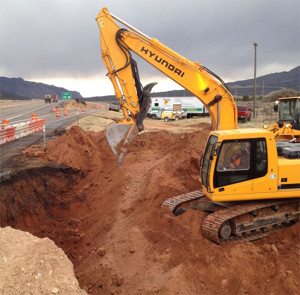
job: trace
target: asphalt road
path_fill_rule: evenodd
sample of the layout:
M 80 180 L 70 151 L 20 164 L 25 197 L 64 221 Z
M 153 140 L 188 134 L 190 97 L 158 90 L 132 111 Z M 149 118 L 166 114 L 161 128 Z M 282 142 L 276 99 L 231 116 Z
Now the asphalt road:
M 86 109 L 84 113 L 80 110 L 68 109 L 68 115 L 64 117 L 63 110 L 63 102 L 45 104 L 42 100 L 28 105 L 22 105 L 6 108 L 6 103 L 1 103 L 0 116 L 0 120 L 7 119 L 9 120 L 10 124 L 14 124 L 31 120 L 32 114 L 36 113 L 38 118 L 45 119 L 45 135 L 43 131 L 38 132 L 11 142 L 0 145 L 0 175 L 9 168 L 14 166 L 14 162 L 13 159 L 17 156 L 27 147 L 37 144 L 43 144 L 45 136 L 45 142 L 50 139 L 54 138 L 57 134 L 67 126 L 79 119 L 96 111 L 93 109 Z M 53 106 L 56 106 L 60 104 L 60 117 L 56 117 L 56 112 L 53 110 Z

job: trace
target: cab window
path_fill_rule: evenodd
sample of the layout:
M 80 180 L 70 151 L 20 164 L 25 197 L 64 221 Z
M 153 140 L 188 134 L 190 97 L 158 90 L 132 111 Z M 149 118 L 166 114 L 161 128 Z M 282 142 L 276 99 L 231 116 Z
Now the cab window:
M 257 141 L 255 147 L 255 173 L 258 175 L 265 175 L 267 171 L 267 153 L 266 142 L 263 140 L 259 140 L 261 141 Z
M 224 141 L 221 145 L 220 151 L 218 157 L 214 175 L 214 186 L 215 188 L 232 184 L 264 176 L 267 172 L 268 167 L 266 142 L 264 138 L 256 138 L 258 139 L 253 139 L 234 141 Z
M 236 142 L 232 142 L 230 143 L 224 143 L 222 147 L 221 152 L 218 159 L 217 167 L 217 171 L 224 171 L 229 170 L 233 171 L 242 170 L 248 170 L 250 167 L 250 142 L 242 142 L 234 143 Z

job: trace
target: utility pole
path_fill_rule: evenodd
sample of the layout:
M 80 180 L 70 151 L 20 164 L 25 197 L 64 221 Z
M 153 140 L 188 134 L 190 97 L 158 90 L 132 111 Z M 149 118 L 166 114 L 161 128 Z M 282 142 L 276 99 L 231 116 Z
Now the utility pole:
M 254 87 L 253 104 L 253 118 L 257 117 L 256 116 L 256 108 L 255 110 L 256 106 L 256 47 L 259 45 L 255 42 L 253 43 L 254 47 Z

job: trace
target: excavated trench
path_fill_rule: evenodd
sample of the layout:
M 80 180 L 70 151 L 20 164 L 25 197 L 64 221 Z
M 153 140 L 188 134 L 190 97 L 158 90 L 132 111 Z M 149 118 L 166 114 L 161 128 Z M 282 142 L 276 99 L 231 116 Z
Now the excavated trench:
M 108 294 L 120 285 L 117 274 L 99 261 L 105 254 L 103 243 L 115 220 L 116 212 L 110 204 L 111 200 L 117 201 L 123 187 L 120 183 L 112 184 L 113 179 L 120 179 L 121 171 L 110 164 L 113 159 L 110 149 L 105 140 L 104 133 L 88 134 L 78 127 L 74 126 L 63 135 L 47 143 L 47 150 L 43 151 L 43 146 L 32 146 L 24 151 L 20 157 L 15 158 L 11 165 L 0 172 L 0 227 L 9 226 L 13 228 L 28 232 L 40 238 L 46 237 L 54 241 L 57 246 L 63 250 L 74 265 L 74 271 L 80 285 L 84 290 L 88 290 L 89 294 L 99 294 L 99 288 L 108 292 L 103 294 Z M 91 275 L 91 271 L 97 268 L 97 272 Z M 102 213 L 105 207 L 105 214 Z
M 58 247 L 62 248 L 74 265 L 75 274 L 82 289 L 93 295 L 100 294 L 244 294 L 299 294 L 299 223 L 281 232 L 255 242 L 235 243 L 222 246 L 213 244 L 202 236 L 199 228 L 204 216 L 193 210 L 182 215 L 174 217 L 160 207 L 162 202 L 171 196 L 188 191 L 196 190 L 198 186 L 199 152 L 204 151 L 205 141 L 210 127 L 200 126 L 193 132 L 182 134 L 163 132 L 143 133 L 131 146 L 123 163 L 123 170 L 118 169 L 103 133 L 87 133 L 75 126 L 58 138 L 48 143 L 46 152 L 40 147 L 31 147 L 24 155 L 32 158 L 19 160 L 25 167 L 0 178 L 0 227 L 8 226 L 29 232 L 38 237 L 47 237 L 54 241 Z
M 75 250 L 79 242 L 81 233 L 77 225 L 81 223 L 78 213 L 85 209 L 84 202 L 86 197 L 80 193 L 74 194 L 73 189 L 86 174 L 62 164 L 49 163 L 45 165 L 40 165 L 26 169 L 20 169 L 8 176 L 3 177 L 0 181 L 0 210 L 1 214 L 0 219 L 0 227 L 10 226 L 19 230 L 27 231 L 40 238 L 47 237 L 51 239 L 60 247 L 65 251 L 67 255 L 71 258 L 68 254 Z

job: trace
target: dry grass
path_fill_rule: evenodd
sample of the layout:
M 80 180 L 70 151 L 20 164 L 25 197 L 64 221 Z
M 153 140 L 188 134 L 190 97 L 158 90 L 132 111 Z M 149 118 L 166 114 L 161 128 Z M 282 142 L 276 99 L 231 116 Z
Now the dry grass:
M 112 122 L 115 122 L 123 118 L 122 112 L 116 112 L 104 110 L 101 110 L 90 115 L 84 117 L 79 120 L 79 126 L 83 129 L 87 131 L 93 131 L 98 132 L 106 128 L 106 126 Z M 175 121 L 165 122 L 161 120 L 154 120 L 147 117 L 144 122 L 145 128 L 145 132 L 153 130 L 163 129 L 173 131 L 187 131 L 189 126 L 198 124 L 202 123 L 206 123 L 210 124 L 211 122 L 210 117 L 197 117 L 199 118 L 185 119 Z M 269 124 L 277 122 L 277 114 L 272 116 L 275 118 L 271 120 L 266 120 L 264 115 L 260 112 L 255 119 L 252 118 L 250 122 L 242 123 L 244 122 L 238 122 L 239 128 L 262 128 L 264 124 Z M 72 124 L 75 125 L 76 123 Z
M 122 119 L 123 116 L 121 112 L 117 113 L 117 112 L 106 111 L 105 109 L 105 111 L 101 111 L 95 112 L 80 119 L 79 120 L 79 125 L 83 130 L 88 131 L 92 131 L 97 132 L 101 131 L 106 128 L 107 125 L 120 119 Z M 74 125 L 77 125 L 77 122 L 74 122 L 73 124 L 69 126 L 69 128 Z
M 107 125 L 113 122 L 117 122 L 123 118 L 122 112 L 118 112 L 108 111 L 99 111 L 92 114 L 84 117 L 79 120 L 79 126 L 83 129 L 87 131 L 93 131 L 98 132 L 106 128 Z M 145 128 L 145 132 L 152 130 L 159 129 L 170 129 L 171 131 L 182 127 L 185 128 L 189 126 L 189 125 L 193 125 L 201 123 L 210 123 L 210 117 L 206 117 L 204 118 L 200 118 L 186 119 L 175 121 L 165 122 L 161 120 L 154 120 L 147 117 L 144 122 Z M 70 127 L 77 124 L 75 121 Z

